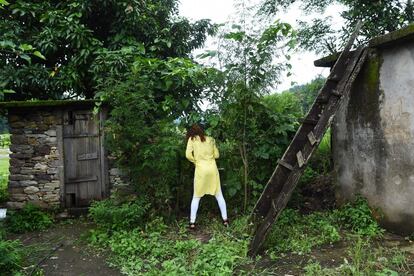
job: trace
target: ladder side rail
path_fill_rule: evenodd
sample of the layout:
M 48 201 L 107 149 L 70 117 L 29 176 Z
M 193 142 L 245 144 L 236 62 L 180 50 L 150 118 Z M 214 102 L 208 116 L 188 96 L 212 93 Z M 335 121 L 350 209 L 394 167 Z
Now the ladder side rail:
M 254 237 L 249 247 L 249 255 L 254 256 L 257 254 L 263 243 L 275 220 L 277 219 L 281 212 L 285 207 L 296 185 L 306 166 L 299 168 L 289 176 L 277 198 L 271 199 L 271 208 L 264 219 L 261 225 L 258 227 Z M 349 93 L 354 82 L 363 65 L 367 55 L 367 50 L 360 49 L 356 55 L 353 64 L 350 64 L 350 73 L 343 84 L 341 90 L 343 96 L 346 97 Z M 331 125 L 333 117 L 343 101 L 343 97 L 332 100 L 332 104 L 328 110 L 324 114 L 321 118 L 321 120 L 318 124 L 319 126 L 315 136 L 322 136 L 327 128 Z M 314 151 L 317 147 L 307 144 L 303 151 L 306 157 L 306 164 Z

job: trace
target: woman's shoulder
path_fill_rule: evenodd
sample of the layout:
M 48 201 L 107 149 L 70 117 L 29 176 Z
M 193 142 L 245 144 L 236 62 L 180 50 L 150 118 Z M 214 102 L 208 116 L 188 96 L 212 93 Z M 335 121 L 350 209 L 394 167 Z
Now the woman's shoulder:
M 214 138 L 210 136 L 206 136 L 206 141 L 213 142 L 214 144 L 215 140 Z

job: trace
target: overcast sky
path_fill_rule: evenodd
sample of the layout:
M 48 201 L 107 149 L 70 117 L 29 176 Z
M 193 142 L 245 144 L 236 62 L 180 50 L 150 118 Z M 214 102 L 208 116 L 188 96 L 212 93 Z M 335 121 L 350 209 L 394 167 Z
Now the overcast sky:
M 180 14 L 192 20 L 206 19 L 210 19 L 215 23 L 225 23 L 234 13 L 234 0 L 181 0 L 180 9 Z M 303 84 L 310 81 L 320 74 L 327 76 L 330 69 L 314 67 L 313 61 L 319 58 L 320 56 L 307 52 L 292 54 L 292 76 L 282 78 L 282 84 L 278 86 L 277 91 L 282 91 L 291 87 L 291 83 Z M 295 20 L 302 15 L 299 7 L 295 7 L 280 17 L 282 21 L 290 23 L 295 27 L 296 23 Z M 332 7 L 326 12 L 330 15 L 339 20 L 339 15 L 340 7 Z M 213 48 L 211 41 L 210 39 L 206 44 L 206 48 Z M 252 0 L 258 2 L 261 0 Z

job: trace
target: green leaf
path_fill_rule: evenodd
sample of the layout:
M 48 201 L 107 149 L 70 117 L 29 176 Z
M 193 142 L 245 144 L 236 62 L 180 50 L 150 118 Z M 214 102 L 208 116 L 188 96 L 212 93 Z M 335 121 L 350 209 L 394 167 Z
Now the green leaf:
M 4 41 L 0 41 L 0 47 L 3 48 L 15 48 L 16 46 L 12 41 L 6 40 Z
M 38 51 L 34 51 L 33 54 L 34 55 L 44 60 L 46 60 L 46 57 L 43 55 Z
M 20 49 L 24 51 L 28 51 L 33 50 L 33 46 L 29 44 L 21 44 L 19 47 Z
M 4 6 L 9 5 L 9 4 L 10 3 L 5 0 L 0 0 L 0 6 Z
M 29 55 L 25 54 L 21 54 L 20 57 L 21 58 L 25 60 L 29 63 L 31 63 L 31 59 Z
M 2 93 L 6 94 L 10 94 L 17 93 L 13 90 L 9 89 L 5 89 L 1 91 Z

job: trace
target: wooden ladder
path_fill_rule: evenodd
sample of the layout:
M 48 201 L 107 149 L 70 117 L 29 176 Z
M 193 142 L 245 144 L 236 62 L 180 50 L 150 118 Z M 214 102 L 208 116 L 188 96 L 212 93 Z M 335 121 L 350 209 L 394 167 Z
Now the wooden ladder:
M 283 156 L 278 163 L 262 194 L 256 204 L 251 215 L 250 220 L 253 230 L 254 236 L 249 247 L 248 255 L 253 257 L 257 255 L 271 227 L 287 204 L 296 185 L 314 151 L 318 146 L 326 131 L 330 126 L 337 110 L 340 108 L 342 99 L 348 96 L 352 86 L 364 63 L 368 52 L 367 48 L 360 47 L 352 52 L 350 51 L 362 25 L 360 21 L 349 41 L 333 67 L 330 74 L 307 115 Z

